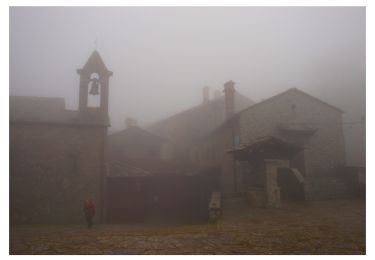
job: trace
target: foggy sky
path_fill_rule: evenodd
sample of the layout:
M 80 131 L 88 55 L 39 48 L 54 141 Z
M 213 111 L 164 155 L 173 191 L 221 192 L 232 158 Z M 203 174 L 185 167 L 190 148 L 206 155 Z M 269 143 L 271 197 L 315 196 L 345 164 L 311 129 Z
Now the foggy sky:
M 235 80 L 237 91 L 258 102 L 294 86 L 345 110 L 344 120 L 355 121 L 365 114 L 365 8 L 357 7 L 145 7 L 11 7 L 10 12 L 10 95 L 19 95 L 64 97 L 69 109 L 77 109 L 79 80 L 76 69 L 82 67 L 95 47 L 94 41 L 98 38 L 97 48 L 107 66 L 114 74 L 110 81 L 110 105 L 111 131 L 124 128 L 124 119 L 129 116 L 136 117 L 141 127 L 202 102 L 201 87 L 209 85 L 212 97 L 214 90 L 222 90 L 224 81 Z

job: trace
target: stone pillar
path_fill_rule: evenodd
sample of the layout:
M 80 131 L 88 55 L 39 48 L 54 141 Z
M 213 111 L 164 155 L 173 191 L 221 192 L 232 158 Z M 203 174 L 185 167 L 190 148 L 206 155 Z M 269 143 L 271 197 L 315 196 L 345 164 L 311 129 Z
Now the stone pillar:
M 103 127 L 102 135 L 101 160 L 102 160 L 101 165 L 101 169 L 99 181 L 100 187 L 99 185 L 100 195 L 100 202 L 101 206 L 100 211 L 100 223 L 106 223 L 107 218 L 106 214 L 106 210 L 107 186 L 108 166 L 108 162 L 107 141 L 107 127 Z
M 208 86 L 204 86 L 202 89 L 203 104 L 205 104 L 209 103 L 209 88 Z
M 108 110 L 109 92 L 109 88 L 108 90 L 109 82 L 109 75 L 112 75 L 107 73 L 102 76 L 103 75 L 100 75 L 100 79 L 102 79 L 101 87 L 100 102 L 100 109 L 103 116 L 108 116 Z
M 79 97 L 79 111 L 81 111 L 81 112 L 86 110 L 88 105 L 88 90 L 89 78 L 88 74 L 84 73 L 81 72 L 81 70 L 77 70 L 77 71 L 80 75 Z
M 230 81 L 229 81 L 224 84 L 225 102 L 226 119 L 228 119 L 232 117 L 234 115 L 235 111 L 235 90 L 234 86 L 235 84 L 232 80 Z
M 283 167 L 289 167 L 289 160 L 269 159 L 265 159 L 266 169 L 266 186 L 267 202 L 267 206 L 271 208 L 276 208 L 280 207 L 280 188 L 278 187 L 277 178 L 277 173 L 278 168 Z

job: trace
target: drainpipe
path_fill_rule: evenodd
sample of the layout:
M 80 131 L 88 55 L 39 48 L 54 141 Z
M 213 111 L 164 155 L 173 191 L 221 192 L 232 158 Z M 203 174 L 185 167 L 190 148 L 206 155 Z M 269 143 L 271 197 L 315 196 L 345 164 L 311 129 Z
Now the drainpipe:
M 233 166 L 232 164 L 233 169 L 234 185 L 234 192 L 237 192 L 238 190 L 237 176 L 236 165 L 236 160 L 233 156 Z M 232 148 L 233 150 L 236 148 L 235 139 L 235 135 L 236 137 L 235 132 L 234 125 L 232 125 Z M 234 122 L 236 122 L 235 120 Z

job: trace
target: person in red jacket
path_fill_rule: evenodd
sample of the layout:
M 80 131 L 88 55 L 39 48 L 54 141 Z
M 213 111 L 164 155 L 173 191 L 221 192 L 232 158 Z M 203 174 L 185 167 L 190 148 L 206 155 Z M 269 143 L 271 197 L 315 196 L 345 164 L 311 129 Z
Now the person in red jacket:
M 93 224 L 93 221 L 92 221 L 95 214 L 95 206 L 91 198 L 87 198 L 84 203 L 84 211 L 87 223 L 88 228 L 91 228 Z

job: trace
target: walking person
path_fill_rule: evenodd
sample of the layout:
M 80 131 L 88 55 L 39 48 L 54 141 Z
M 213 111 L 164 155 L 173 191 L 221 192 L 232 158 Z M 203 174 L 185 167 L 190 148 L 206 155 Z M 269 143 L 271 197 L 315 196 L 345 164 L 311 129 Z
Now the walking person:
M 87 227 L 90 228 L 92 227 L 93 223 L 93 218 L 95 214 L 95 206 L 91 198 L 87 198 L 84 203 L 84 211 L 87 224 Z

